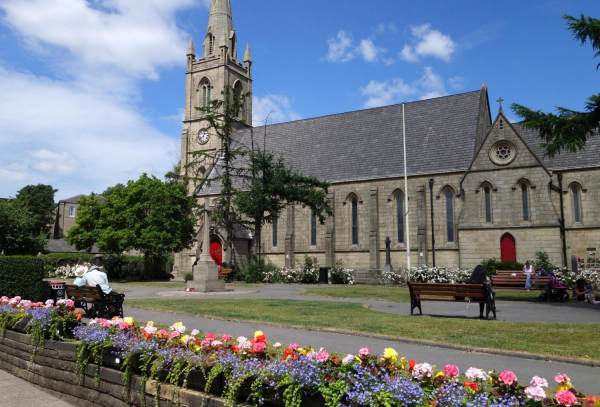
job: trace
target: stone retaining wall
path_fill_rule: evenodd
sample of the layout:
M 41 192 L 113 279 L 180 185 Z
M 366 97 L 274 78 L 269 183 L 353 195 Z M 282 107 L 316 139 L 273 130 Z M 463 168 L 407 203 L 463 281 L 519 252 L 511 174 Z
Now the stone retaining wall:
M 121 371 L 100 367 L 100 384 L 97 389 L 94 384 L 95 364 L 88 365 L 82 385 L 78 385 L 78 378 L 75 369 L 77 354 L 77 343 L 69 342 L 46 341 L 43 348 L 38 348 L 34 361 L 30 362 L 33 348 L 30 344 L 30 336 L 7 330 L 5 336 L 0 338 L 0 369 L 39 386 L 45 391 L 75 406 L 88 407 L 102 407 L 125 406 L 141 407 L 140 376 L 132 376 L 129 390 L 123 383 L 124 375 Z M 178 395 L 180 406 L 225 407 L 224 399 L 212 397 L 196 391 L 180 389 Z M 174 396 L 174 387 L 166 384 L 161 384 L 159 392 L 159 407 L 175 407 Z M 155 405 L 155 382 L 149 380 L 146 384 L 146 396 L 145 405 L 150 407 Z M 130 403 L 124 402 L 127 393 Z

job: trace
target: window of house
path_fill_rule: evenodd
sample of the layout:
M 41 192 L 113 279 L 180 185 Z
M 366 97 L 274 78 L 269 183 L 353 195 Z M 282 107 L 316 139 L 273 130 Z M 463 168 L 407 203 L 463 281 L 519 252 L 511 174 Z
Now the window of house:
M 404 232 L 404 199 L 402 195 L 398 194 L 396 198 L 397 208 L 397 225 L 398 243 L 404 243 L 405 239 Z
M 359 241 L 358 232 L 358 201 L 356 197 L 355 197 L 353 198 L 352 199 L 352 211 L 351 215 L 352 219 L 352 244 L 357 245 Z
M 453 194 L 449 190 L 446 194 L 446 219 L 447 241 L 450 242 L 454 242 L 455 238 L 454 233 L 454 225 L 453 202 Z
M 530 221 L 529 214 L 528 191 L 528 189 L 526 184 L 521 185 L 522 197 L 522 205 L 523 217 L 523 221 Z
M 573 201 L 573 206 L 574 220 L 577 224 L 581 222 L 581 217 L 580 198 L 580 194 L 581 190 L 578 186 L 574 186 L 572 189 Z
M 314 211 L 311 211 L 311 246 L 316 246 L 317 244 L 317 222 L 316 215 Z
M 278 235 L 277 237 L 278 229 L 278 220 L 276 219 L 274 219 L 272 223 L 272 245 L 273 247 L 277 247 L 278 243 Z
M 69 209 L 69 217 L 74 218 L 75 216 L 75 208 L 74 206 L 70 206 Z
M 490 189 L 487 185 L 484 190 L 485 198 L 485 207 L 486 219 L 486 223 L 490 223 L 492 222 L 491 201 L 491 193 Z

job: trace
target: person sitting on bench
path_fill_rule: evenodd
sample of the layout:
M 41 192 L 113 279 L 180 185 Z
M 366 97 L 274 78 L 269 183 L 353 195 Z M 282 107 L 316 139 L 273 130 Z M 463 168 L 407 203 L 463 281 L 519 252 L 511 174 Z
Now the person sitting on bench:
M 79 280 L 74 283 L 79 286 L 94 286 L 99 285 L 103 292 L 108 295 L 114 295 L 119 293 L 112 290 L 109 284 L 107 276 L 100 268 L 96 266 L 92 266 L 87 273 L 84 274 Z

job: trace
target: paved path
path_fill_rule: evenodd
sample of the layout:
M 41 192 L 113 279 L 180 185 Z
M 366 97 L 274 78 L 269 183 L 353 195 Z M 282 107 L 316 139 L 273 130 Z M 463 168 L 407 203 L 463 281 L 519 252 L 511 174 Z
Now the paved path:
M 554 375 L 559 372 L 568 374 L 578 389 L 585 393 L 600 394 L 600 368 L 566 363 L 557 363 L 512 356 L 503 356 L 408 343 L 398 340 L 373 339 L 362 336 L 340 334 L 317 330 L 299 329 L 268 326 L 263 324 L 228 321 L 125 307 L 125 314 L 134 317 L 140 321 L 152 320 L 157 323 L 168 325 L 180 320 L 190 329 L 197 328 L 205 332 L 228 333 L 235 337 L 239 335 L 250 336 L 257 330 L 262 330 L 267 334 L 270 341 L 288 344 L 292 342 L 326 348 L 330 351 L 342 353 L 356 353 L 360 347 L 368 346 L 374 353 L 381 354 L 386 347 L 394 347 L 401 356 L 442 366 L 452 363 L 458 365 L 462 372 L 471 366 L 500 371 L 512 369 L 525 384 L 535 375 L 541 375 L 551 381 Z M 298 291 L 304 287 L 291 285 L 277 285 L 252 288 L 235 288 L 232 292 L 203 294 L 196 293 L 186 294 L 176 289 L 167 290 L 154 288 L 132 287 L 126 298 L 195 298 L 212 299 L 223 298 L 290 299 L 309 301 L 321 301 L 367 303 L 375 310 L 399 314 L 410 314 L 409 304 L 399 304 L 381 301 L 354 299 L 335 299 L 313 296 L 298 295 Z M 547 322 L 596 323 L 600 322 L 600 307 L 582 304 L 556 304 L 497 301 L 498 319 L 519 322 Z M 453 315 L 467 317 L 478 315 L 477 305 L 473 304 L 468 309 L 465 304 L 444 304 L 423 302 L 423 312 L 432 315 Z
M 0 406 L 5 407 L 71 407 L 72 405 L 45 392 L 38 387 L 24 380 L 12 375 L 5 371 L 0 369 Z

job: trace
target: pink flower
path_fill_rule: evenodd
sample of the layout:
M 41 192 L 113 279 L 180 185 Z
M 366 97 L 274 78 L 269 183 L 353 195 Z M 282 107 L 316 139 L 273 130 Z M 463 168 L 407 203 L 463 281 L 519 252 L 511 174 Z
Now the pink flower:
M 525 389 L 524 392 L 527 397 L 536 401 L 542 401 L 546 396 L 545 392 L 541 387 L 535 386 L 530 386 Z
M 195 329 L 191 331 L 191 336 L 196 336 L 200 333 L 199 330 Z
M 206 335 L 206 339 L 212 341 L 216 339 L 216 335 L 213 333 L 207 333 Z
M 219 347 L 223 345 L 224 344 L 220 341 L 214 340 L 213 342 L 212 340 L 211 346 L 215 347 Z
M 444 369 L 444 374 L 447 376 L 453 377 L 457 377 L 459 374 L 459 368 L 455 365 L 446 365 Z
M 502 371 L 499 376 L 499 380 L 503 383 L 508 385 L 512 385 L 513 383 L 517 382 L 517 378 L 515 374 L 511 371 Z
M 168 337 L 169 335 L 165 329 L 161 329 L 159 332 L 159 336 L 160 335 L 164 337 Z
M 321 349 L 320 351 L 316 353 L 316 360 L 320 362 L 324 362 L 330 359 L 330 357 L 329 353 Z
M 560 384 L 570 382 L 570 379 L 566 374 L 562 373 L 558 373 L 554 378 L 555 382 L 559 383 Z
M 105 322 L 104 320 L 101 324 L 103 328 L 107 328 L 111 326 L 111 325 L 110 321 L 105 320 Z
M 530 384 L 534 386 L 541 387 L 548 387 L 548 383 L 547 380 L 538 376 L 534 376 L 531 381 Z
M 209 346 L 211 343 L 211 341 L 207 339 L 205 339 L 201 341 L 201 345 L 204 346 Z
M 355 356 L 351 354 L 348 354 L 347 356 L 342 359 L 342 363 L 345 364 L 351 363 L 351 362 L 355 360 Z
M 430 364 L 426 363 L 422 363 L 414 366 L 412 373 L 413 377 L 419 380 L 421 380 L 425 377 L 429 378 L 432 376 L 433 372 L 433 368 Z
M 65 305 L 69 308 L 73 308 L 74 306 L 74 301 L 69 299 L 65 301 Z
M 364 357 L 369 355 L 370 353 L 370 349 L 365 347 L 364 347 L 360 349 L 358 355 L 360 357 Z
M 299 348 L 299 344 L 297 343 L 292 343 L 289 345 L 289 349 L 295 350 Z
M 174 331 L 170 334 L 170 338 L 173 338 L 180 337 L 180 332 L 179 332 L 175 330 L 176 331 Z
M 119 329 L 123 330 L 126 329 L 127 329 L 131 326 L 127 323 L 123 322 L 119 324 Z
M 148 326 L 143 330 L 147 333 L 151 335 L 152 335 L 157 332 L 157 328 L 152 326 Z
M 221 339 L 222 339 L 223 342 L 227 342 L 231 341 L 232 338 L 231 335 L 227 334 L 223 334 Z
M 571 391 L 567 390 L 563 390 L 556 393 L 556 399 L 558 403 L 566 406 L 570 406 L 573 404 L 577 403 L 577 398 Z
M 253 347 L 253 351 L 256 352 L 261 352 L 265 350 L 266 348 L 266 344 L 263 342 L 256 342 Z

